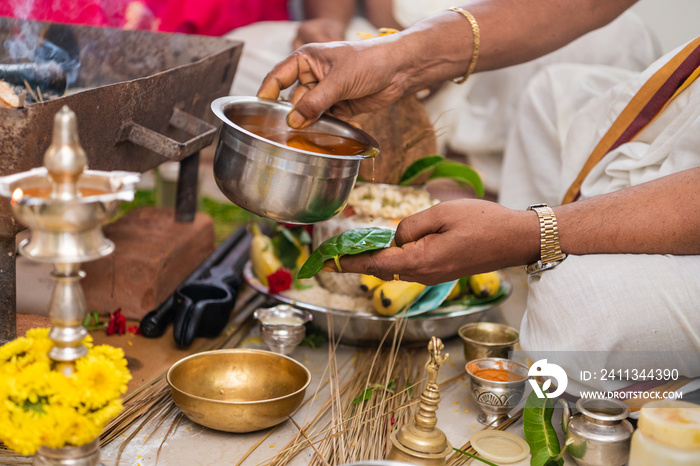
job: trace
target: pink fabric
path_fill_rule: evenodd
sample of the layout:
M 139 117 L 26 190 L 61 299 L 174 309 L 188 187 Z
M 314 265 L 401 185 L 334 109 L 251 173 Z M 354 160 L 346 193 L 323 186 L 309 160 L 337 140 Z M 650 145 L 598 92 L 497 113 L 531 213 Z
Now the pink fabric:
M 124 21 L 124 13 L 126 4 L 131 0 L 10 0 L 0 1 L 0 16 L 6 16 L 32 20 L 91 25 L 98 26 L 109 26 L 120 27 Z
M 139 0 L 151 10 L 157 20 L 156 27 L 158 31 L 220 36 L 238 27 L 260 21 L 289 20 L 287 0 Z M 0 15 L 25 19 L 99 26 L 122 27 L 126 24 L 125 12 L 128 5 L 137 1 L 131 0 L 0 0 Z M 153 23 L 149 21 L 138 22 L 138 28 L 150 28 Z
M 177 32 L 218 36 L 225 34 L 238 27 L 260 21 L 288 20 L 287 0 L 146 0 L 145 2 L 161 22 L 158 30 L 169 32 Z

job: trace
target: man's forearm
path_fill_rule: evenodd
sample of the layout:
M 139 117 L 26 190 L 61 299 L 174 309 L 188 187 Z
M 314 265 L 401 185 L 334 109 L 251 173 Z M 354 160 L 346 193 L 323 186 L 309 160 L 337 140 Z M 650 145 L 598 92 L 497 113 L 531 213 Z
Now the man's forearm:
M 694 168 L 609 194 L 553 208 L 558 219 L 561 248 L 564 252 L 572 254 L 623 253 L 658 254 L 700 254 L 700 168 Z
M 477 0 L 461 6 L 472 14 L 478 22 L 480 33 L 480 51 L 475 71 L 491 70 L 522 63 L 546 54 L 563 46 L 584 34 L 607 24 L 636 2 L 635 0 Z M 407 87 L 410 92 L 430 84 L 463 75 L 467 69 L 472 55 L 473 35 L 469 22 L 460 14 L 453 12 L 446 12 L 417 23 L 403 32 L 394 53 L 411 54 L 414 59 L 407 58 L 405 69 L 410 83 Z

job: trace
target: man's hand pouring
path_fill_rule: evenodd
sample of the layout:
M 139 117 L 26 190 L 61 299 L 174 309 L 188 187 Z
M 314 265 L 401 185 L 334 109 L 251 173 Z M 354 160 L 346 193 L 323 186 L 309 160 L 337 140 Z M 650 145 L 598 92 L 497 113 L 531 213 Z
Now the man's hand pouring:
M 297 83 L 290 96 L 290 100 L 295 104 L 287 119 L 287 123 L 293 128 L 302 128 L 311 124 L 329 109 L 334 116 L 346 118 L 356 114 L 380 109 L 394 102 L 404 95 L 405 85 L 402 72 L 398 67 L 401 61 L 394 56 L 393 38 L 385 37 L 348 42 L 315 43 L 303 46 L 273 68 L 264 79 L 257 94 L 259 98 L 277 99 L 281 91 Z

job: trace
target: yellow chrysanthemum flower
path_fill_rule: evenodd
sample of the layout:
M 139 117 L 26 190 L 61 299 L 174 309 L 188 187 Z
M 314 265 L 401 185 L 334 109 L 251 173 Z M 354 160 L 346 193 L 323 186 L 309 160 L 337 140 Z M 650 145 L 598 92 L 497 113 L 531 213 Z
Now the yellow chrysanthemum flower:
M 87 356 L 76 361 L 75 385 L 80 389 L 82 401 L 92 409 L 100 408 L 111 400 L 120 396 L 122 392 L 123 384 L 122 375 L 112 362 L 89 356 Z
M 53 369 L 54 362 L 47 356 L 53 344 L 49 337 L 49 329 L 30 329 L 25 336 L 0 347 L 0 439 L 7 447 L 23 455 L 32 455 L 42 445 L 55 448 L 71 445 L 80 446 L 97 438 L 106 424 L 123 409 L 120 395 L 125 393 L 131 376 L 128 370 L 123 350 L 106 345 L 94 347 L 92 337 L 88 336 L 82 343 L 88 348 L 88 354 L 75 362 L 75 371 L 70 377 Z
M 32 353 L 37 354 L 46 355 L 49 351 L 53 345 L 53 343 L 49 337 L 50 328 L 34 328 L 27 331 L 26 335 L 28 339 L 32 340 Z
M 123 404 L 121 399 L 115 399 L 111 401 L 101 409 L 87 414 L 87 418 L 91 420 L 95 425 L 100 426 L 100 430 L 109 423 L 109 421 L 118 415 L 123 410 Z
M 115 347 L 108 345 L 98 345 L 93 348 L 91 354 L 96 357 L 103 357 L 113 362 L 119 364 L 123 364 L 125 368 L 128 361 L 126 361 L 123 349 Z

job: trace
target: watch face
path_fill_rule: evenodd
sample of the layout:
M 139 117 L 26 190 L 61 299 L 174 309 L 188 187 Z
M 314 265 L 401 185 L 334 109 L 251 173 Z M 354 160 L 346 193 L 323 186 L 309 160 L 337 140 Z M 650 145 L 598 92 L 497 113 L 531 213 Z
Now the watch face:
M 535 263 L 527 265 L 526 268 L 526 272 L 531 275 L 534 274 L 538 274 L 541 272 L 552 269 L 559 265 L 567 256 L 566 254 L 562 254 L 562 259 L 546 263 L 544 263 L 540 260 Z

